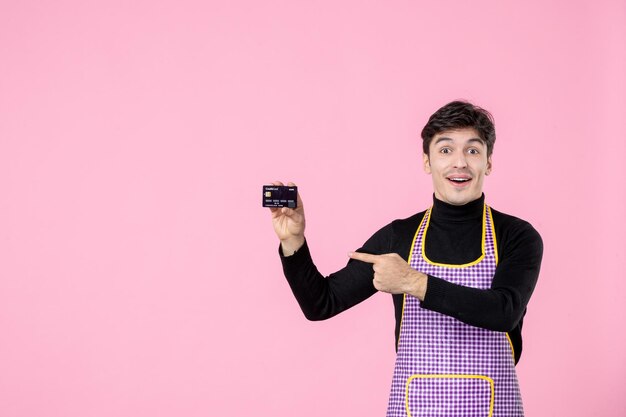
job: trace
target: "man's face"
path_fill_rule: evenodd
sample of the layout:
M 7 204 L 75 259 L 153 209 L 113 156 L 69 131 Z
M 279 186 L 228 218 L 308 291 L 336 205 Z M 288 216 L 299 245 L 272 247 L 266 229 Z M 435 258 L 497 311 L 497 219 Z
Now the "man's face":
M 471 128 L 445 131 L 434 136 L 429 147 L 430 156 L 424 154 L 424 168 L 425 172 L 432 175 L 435 197 L 440 200 L 453 205 L 462 205 L 480 198 L 482 194 L 484 176 L 489 174 L 491 170 L 491 158 L 487 156 L 487 146 L 479 137 L 475 129 Z

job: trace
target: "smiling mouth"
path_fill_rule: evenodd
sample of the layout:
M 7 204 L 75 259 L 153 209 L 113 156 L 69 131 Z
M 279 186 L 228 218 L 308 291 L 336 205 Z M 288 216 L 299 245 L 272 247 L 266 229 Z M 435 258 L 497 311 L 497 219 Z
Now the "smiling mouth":
M 447 180 L 451 182 L 454 186 L 464 186 L 468 184 L 472 179 L 471 177 L 459 176 L 449 176 L 451 177 L 446 177 Z

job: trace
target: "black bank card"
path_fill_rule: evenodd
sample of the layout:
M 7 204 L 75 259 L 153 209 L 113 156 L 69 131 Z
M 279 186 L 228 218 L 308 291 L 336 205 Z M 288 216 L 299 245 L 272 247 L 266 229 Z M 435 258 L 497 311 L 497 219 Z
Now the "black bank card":
M 282 207 L 286 207 L 295 209 L 297 206 L 297 186 L 284 186 L 264 185 L 263 190 L 262 203 L 263 207 L 274 207 L 278 208 Z

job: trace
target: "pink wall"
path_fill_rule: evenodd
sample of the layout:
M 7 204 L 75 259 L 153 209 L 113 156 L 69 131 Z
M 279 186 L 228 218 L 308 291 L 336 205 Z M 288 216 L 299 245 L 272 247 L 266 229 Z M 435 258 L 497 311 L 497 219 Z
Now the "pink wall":
M 544 267 L 525 322 L 525 350 L 518 371 L 528 416 L 625 416 L 625 224 L 626 4 L 623 0 L 531 2 L 471 1 L 152 1 L 3 1 L 0 7 L 0 416 L 302 416 L 383 416 L 394 361 L 392 298 L 381 294 L 328 322 L 311 324 L 303 318 L 283 278 L 268 212 L 260 207 L 260 186 L 275 179 L 299 183 L 308 214 L 308 236 L 318 267 L 328 274 L 346 263 L 347 255 L 383 224 L 425 208 L 431 197 L 430 178 L 421 172 L 419 131 L 433 110 L 452 99 L 467 98 L 493 111 L 499 128 L 492 172 L 485 189 L 492 206 L 530 220 L 545 238 Z M 398 197 L 390 202 L 372 198 L 380 188 Z

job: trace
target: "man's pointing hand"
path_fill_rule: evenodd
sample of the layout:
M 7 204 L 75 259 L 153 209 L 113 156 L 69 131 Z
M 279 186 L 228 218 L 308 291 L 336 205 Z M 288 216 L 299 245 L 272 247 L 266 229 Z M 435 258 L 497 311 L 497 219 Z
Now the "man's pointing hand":
M 410 267 L 406 261 L 396 253 L 391 253 L 379 255 L 375 255 L 357 252 L 352 252 L 348 254 L 350 258 L 364 262 L 371 263 L 373 267 L 374 273 L 373 285 L 377 290 L 393 294 L 399 294 L 406 293 L 414 296 L 420 300 L 423 300 L 426 292 L 428 276 Z

